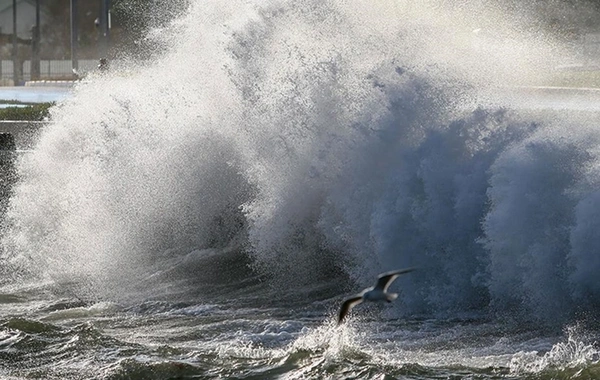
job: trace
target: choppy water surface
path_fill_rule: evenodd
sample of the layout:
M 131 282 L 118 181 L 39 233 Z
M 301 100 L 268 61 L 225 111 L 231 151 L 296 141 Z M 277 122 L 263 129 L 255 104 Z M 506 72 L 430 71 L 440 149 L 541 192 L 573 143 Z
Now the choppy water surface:
M 600 252 L 597 233 L 600 219 L 600 121 L 595 91 L 565 92 L 526 87 L 547 75 L 569 54 L 548 33 L 531 33 L 536 15 L 516 17 L 500 4 L 384 1 L 197 1 L 152 29 L 144 43 L 162 50 L 143 55 L 147 61 L 113 66 L 108 74 L 91 74 L 73 88 L 72 95 L 52 109 L 51 123 L 42 129 L 33 149 L 18 156 L 12 177 L 1 183 L 10 200 L 2 203 L 2 251 L 0 263 L 0 376 L 13 379 L 368 378 L 588 379 L 600 376 L 598 334 Z M 379 307 L 360 304 L 341 328 L 334 319 L 342 298 L 371 284 L 378 272 L 411 266 L 420 268 L 393 283 L 401 293 L 396 303 Z M 473 33 L 490 27 L 501 33 Z
M 440 378 L 580 379 L 597 377 L 599 353 L 595 344 L 597 335 L 580 326 L 570 326 L 563 331 L 543 328 L 530 323 L 497 320 L 474 314 L 445 318 L 419 317 L 390 318 L 376 308 L 364 308 L 345 325 L 336 328 L 334 315 L 339 297 L 326 297 L 327 289 L 320 289 L 302 296 L 284 293 L 284 300 L 272 301 L 273 291 L 255 284 L 246 296 L 238 290 L 224 291 L 205 300 L 146 301 L 132 304 L 85 301 L 77 298 L 57 297 L 49 285 L 33 285 L 3 293 L 0 344 L 3 376 L 7 378 L 74 379 L 140 379 L 223 378 L 265 379 L 274 378 L 402 378 L 419 379 Z

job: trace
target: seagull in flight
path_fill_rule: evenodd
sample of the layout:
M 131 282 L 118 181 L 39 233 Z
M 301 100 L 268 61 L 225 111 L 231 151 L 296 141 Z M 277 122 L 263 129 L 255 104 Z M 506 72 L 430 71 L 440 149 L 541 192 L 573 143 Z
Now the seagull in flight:
M 342 323 L 345 317 L 353 307 L 365 301 L 376 302 L 385 301 L 389 303 L 396 299 L 398 295 L 397 293 L 388 293 L 387 290 L 391 283 L 400 275 L 414 271 L 417 268 L 411 267 L 412 268 L 407 268 L 383 273 L 379 275 L 375 286 L 367 288 L 361 292 L 353 296 L 346 299 L 342 304 L 338 318 L 338 326 Z

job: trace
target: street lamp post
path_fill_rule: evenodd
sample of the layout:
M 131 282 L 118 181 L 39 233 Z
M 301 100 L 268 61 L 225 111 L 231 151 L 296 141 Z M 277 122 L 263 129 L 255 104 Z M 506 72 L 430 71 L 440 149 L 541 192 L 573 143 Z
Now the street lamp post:
M 100 28 L 100 58 L 106 58 L 108 54 L 109 45 L 110 21 L 110 12 L 109 14 L 110 6 L 110 0 L 101 0 Z
M 70 6 L 71 28 L 71 51 L 72 69 L 75 74 L 78 70 L 78 61 L 77 57 L 78 43 L 78 15 L 77 0 L 70 0 Z
M 12 44 L 13 72 L 13 85 L 17 86 L 19 82 L 18 57 L 18 51 L 17 28 L 17 0 L 13 0 L 13 29 Z
M 41 75 L 40 64 L 40 41 L 41 37 L 40 24 L 40 14 L 41 0 L 36 0 L 35 17 L 35 25 L 33 29 L 32 42 L 32 51 L 31 72 L 31 76 L 32 80 L 39 80 Z

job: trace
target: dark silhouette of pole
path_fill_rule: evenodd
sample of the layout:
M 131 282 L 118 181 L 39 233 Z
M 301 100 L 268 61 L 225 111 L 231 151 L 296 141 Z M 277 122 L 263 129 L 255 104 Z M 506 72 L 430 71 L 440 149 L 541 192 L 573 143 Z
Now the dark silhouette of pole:
M 101 0 L 100 28 L 100 49 L 99 53 L 101 58 L 106 58 L 108 54 L 110 33 L 109 16 L 110 4 L 110 0 Z
M 13 29 L 12 44 L 13 72 L 13 81 L 15 86 L 19 84 L 18 55 L 18 51 L 17 28 L 17 1 L 13 0 Z
M 78 13 L 77 0 L 71 0 L 70 3 L 71 30 L 71 51 L 72 69 L 75 74 L 78 70 L 78 61 L 77 57 L 78 43 Z
M 35 17 L 35 25 L 33 29 L 32 40 L 32 53 L 31 72 L 31 76 L 32 80 L 39 80 L 41 75 L 40 64 L 40 41 L 41 37 L 40 24 L 40 4 L 41 0 L 36 0 Z

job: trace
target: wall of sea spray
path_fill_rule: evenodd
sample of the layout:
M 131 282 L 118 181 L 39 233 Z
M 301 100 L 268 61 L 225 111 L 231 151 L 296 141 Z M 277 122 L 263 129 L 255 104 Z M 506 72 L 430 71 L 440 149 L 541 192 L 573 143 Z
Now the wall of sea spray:
M 3 264 L 18 282 L 38 277 L 51 282 L 77 283 L 76 291 L 88 296 L 114 299 L 138 292 L 147 279 L 176 265 L 188 265 L 191 256 L 237 254 L 251 259 L 253 268 L 277 284 L 281 277 L 298 289 L 308 281 L 324 281 L 333 273 L 345 273 L 356 287 L 369 284 L 376 272 L 414 264 L 422 269 L 400 283 L 405 287 L 396 313 L 458 313 L 468 310 L 515 310 L 544 319 L 558 309 L 569 315 L 580 305 L 597 304 L 600 288 L 594 276 L 600 264 L 595 235 L 598 147 L 597 119 L 589 113 L 537 112 L 479 104 L 478 95 L 501 86 L 517 86 L 542 76 L 561 55 L 561 47 L 548 35 L 525 33 L 525 25 L 498 6 L 470 3 L 379 1 L 191 1 L 186 13 L 150 33 L 154 44 L 166 50 L 149 61 L 124 65 L 105 75 L 93 75 L 78 85 L 72 98 L 57 106 L 33 153 L 23 156 L 18 165 L 20 177 L 5 222 Z M 502 38 L 483 40 L 472 32 L 482 23 L 502 31 Z M 212 270 L 199 264 L 194 276 L 205 276 Z

